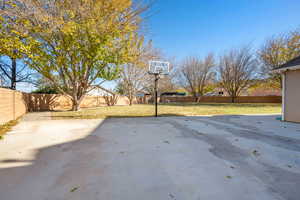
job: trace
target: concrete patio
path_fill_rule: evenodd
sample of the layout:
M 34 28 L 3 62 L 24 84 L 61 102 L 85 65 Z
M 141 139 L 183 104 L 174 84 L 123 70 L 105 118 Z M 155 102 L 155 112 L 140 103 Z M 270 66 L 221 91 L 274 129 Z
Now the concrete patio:
M 278 200 L 284 199 L 298 200 L 300 195 L 300 124 L 276 121 L 277 116 L 271 115 L 245 116 L 180 117 L 138 118 L 112 118 L 104 120 L 56 120 L 32 118 L 28 117 L 18 125 L 0 141 L 0 200 L 16 200 L 20 199 L 41 200 L 61 200 L 65 199 L 106 200 L 164 200 L 168 199 L 185 200 L 209 200 L 213 199 L 232 200 Z

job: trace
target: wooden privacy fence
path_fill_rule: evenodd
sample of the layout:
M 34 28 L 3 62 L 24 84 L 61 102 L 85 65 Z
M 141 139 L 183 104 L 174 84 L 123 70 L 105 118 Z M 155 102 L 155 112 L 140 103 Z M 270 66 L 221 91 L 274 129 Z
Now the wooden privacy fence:
M 0 88 L 0 125 L 10 121 L 14 120 L 23 115 L 27 112 L 28 109 L 27 105 L 28 99 L 28 94 L 8 89 Z
M 29 99 L 28 104 L 29 111 L 39 111 L 60 110 L 69 110 L 72 108 L 72 104 L 71 100 L 67 97 L 63 95 L 49 94 L 29 94 Z M 104 97 L 102 96 L 85 96 L 80 105 L 80 108 L 89 108 L 94 107 L 107 106 L 107 104 Z M 115 105 L 129 105 L 129 101 L 127 97 L 125 96 L 118 96 Z M 146 99 L 142 97 L 138 97 L 134 99 L 133 103 L 138 104 L 145 103 Z
M 169 97 L 165 96 L 160 98 L 160 102 L 163 103 L 167 103 L 171 102 L 182 103 L 200 102 L 207 103 L 230 103 L 232 102 L 232 98 L 227 96 L 208 96 L 198 97 L 198 98 L 190 96 L 180 97 Z M 235 98 L 235 103 L 281 103 L 282 99 L 281 96 L 242 96 Z
M 61 110 L 67 110 L 71 109 L 72 105 L 71 100 L 67 97 L 63 95 L 47 94 L 34 94 L 24 93 L 8 89 L 0 88 L 0 125 L 5 123 L 11 120 L 14 120 L 23 115 L 27 112 L 42 111 Z M 240 103 L 281 103 L 281 96 L 242 96 L 235 99 L 235 102 Z M 104 96 L 86 96 L 83 100 L 80 105 L 81 108 L 87 108 L 103 106 L 107 105 Z M 231 97 L 215 96 L 206 96 L 198 98 L 198 102 L 213 103 L 231 103 Z M 197 99 L 194 97 L 188 96 L 186 97 L 161 97 L 159 101 L 164 103 L 175 102 L 182 103 L 197 102 Z M 148 96 L 144 97 L 136 97 L 133 102 L 135 104 L 142 104 L 146 103 L 151 102 L 151 97 Z M 129 101 L 127 97 L 123 96 L 118 96 L 116 103 L 116 105 L 129 105 Z
M 39 94 L 25 93 L 13 90 L 2 88 L 0 88 L 0 125 L 16 119 L 23 115 L 27 112 L 44 111 L 67 110 L 71 109 L 72 105 L 71 100 L 67 97 L 63 95 L 49 94 Z M 104 96 L 86 96 L 82 101 L 80 105 L 81 108 L 89 108 L 94 107 L 107 106 Z M 123 96 L 118 96 L 117 100 L 115 105 L 129 105 L 129 101 L 127 97 Z M 147 97 L 138 97 L 134 99 L 133 103 L 138 104 L 147 103 Z

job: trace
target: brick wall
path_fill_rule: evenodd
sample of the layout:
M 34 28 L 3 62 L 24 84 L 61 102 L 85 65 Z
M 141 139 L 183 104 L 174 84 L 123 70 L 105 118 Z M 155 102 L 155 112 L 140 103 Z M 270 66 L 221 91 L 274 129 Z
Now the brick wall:
M 235 100 L 236 103 L 281 103 L 281 100 L 282 102 L 281 96 L 239 96 L 241 97 L 237 97 Z M 232 100 L 231 97 L 225 96 L 203 96 L 198 99 L 198 102 L 209 103 L 231 103 Z M 195 97 L 189 96 L 185 96 L 187 97 L 161 97 L 160 103 L 161 102 L 165 103 L 170 102 L 186 103 L 191 102 L 197 102 L 197 100 Z
M 28 95 L 21 92 L 8 89 L 6 89 L 0 88 L 0 125 L 16 119 L 21 116 L 27 112 L 27 99 Z

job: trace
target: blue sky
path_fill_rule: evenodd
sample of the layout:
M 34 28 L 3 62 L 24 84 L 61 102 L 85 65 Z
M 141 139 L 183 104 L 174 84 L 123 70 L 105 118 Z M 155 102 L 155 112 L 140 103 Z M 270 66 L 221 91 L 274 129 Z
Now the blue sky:
M 150 12 L 151 16 L 146 21 L 146 27 L 147 39 L 152 39 L 155 46 L 159 48 L 169 57 L 174 57 L 179 60 L 188 55 L 196 55 L 205 56 L 207 53 L 212 52 L 219 54 L 232 47 L 238 47 L 242 45 L 252 44 L 254 48 L 260 47 L 265 39 L 274 35 L 300 27 L 300 0 L 156 0 L 156 1 Z
M 260 47 L 265 39 L 277 34 L 298 28 L 300 28 L 300 0 L 155 0 L 155 3 L 147 15 L 151 15 L 145 21 L 145 30 L 147 39 L 152 39 L 155 47 L 160 48 L 167 58 L 174 58 L 178 61 L 189 55 L 195 55 L 204 56 L 210 52 L 214 52 L 218 56 L 228 49 L 245 45 L 252 44 L 254 49 Z M 113 82 L 105 82 L 104 87 L 112 89 L 117 85 Z M 19 88 L 25 90 L 32 90 L 33 88 L 27 85 L 19 84 Z

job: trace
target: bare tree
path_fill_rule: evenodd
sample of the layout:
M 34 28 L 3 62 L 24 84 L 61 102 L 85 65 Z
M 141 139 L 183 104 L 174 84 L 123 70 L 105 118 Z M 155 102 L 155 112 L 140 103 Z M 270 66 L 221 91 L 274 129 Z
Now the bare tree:
M 118 103 L 119 95 L 117 93 L 98 84 L 96 85 L 94 85 L 90 88 L 90 92 L 92 92 L 92 90 L 96 90 L 99 95 L 99 92 L 101 93 L 100 95 L 103 96 L 104 99 L 106 104 L 108 105 L 106 106 L 112 106 L 116 105 L 117 101 Z M 103 82 L 104 84 L 104 81 Z
M 158 96 L 165 92 L 169 92 L 173 91 L 177 88 L 173 80 L 174 74 L 171 67 L 170 73 L 167 75 L 160 75 L 157 87 Z M 155 94 L 155 85 L 154 87 L 155 81 L 155 76 L 151 75 L 147 75 L 148 78 L 143 82 L 143 91 L 147 93 L 152 95 L 153 98 Z
M 154 76 L 148 74 L 148 68 L 144 67 L 144 68 L 134 65 L 127 65 L 121 76 L 122 78 L 119 80 L 117 88 L 118 93 L 122 94 L 127 96 L 131 106 L 132 104 L 134 99 L 139 92 L 148 93 L 153 95 L 154 97 Z M 158 86 L 158 94 L 165 92 L 171 91 L 175 89 L 175 86 L 172 80 L 173 75 L 172 74 L 165 76 L 160 76 Z
M 234 49 L 222 56 L 220 60 L 219 69 L 219 79 L 220 77 L 219 83 L 224 90 L 230 95 L 232 99 L 232 103 L 234 103 L 236 97 L 238 97 L 244 89 L 245 89 L 251 84 L 251 80 L 257 75 L 257 64 L 258 64 L 256 59 L 252 53 L 249 47 L 245 47 L 238 49 Z
M 139 56 L 137 58 L 134 62 L 125 64 L 123 68 L 122 69 L 121 76 L 118 82 L 118 86 L 117 88 L 118 92 L 124 95 L 126 95 L 129 100 L 129 105 L 133 105 L 133 101 L 136 96 L 138 92 L 142 92 L 147 91 L 147 90 L 149 86 L 149 82 L 151 82 L 152 78 L 148 73 L 148 64 L 149 60 L 155 59 L 159 59 L 161 56 L 160 50 L 153 48 L 151 42 L 148 43 L 148 44 L 143 47 L 139 48 L 140 47 L 136 48 L 139 52 Z
M 14 90 L 16 89 L 16 84 L 19 82 L 28 82 L 32 83 L 33 81 L 33 74 L 32 70 L 28 68 L 26 64 L 25 64 L 19 60 L 19 63 L 17 59 L 2 56 L 0 62 L 0 75 L 4 85 L 8 86 L 9 87 Z M 9 65 L 8 62 L 12 62 Z
M 281 88 L 281 74 L 272 72 L 272 70 L 280 66 L 290 60 L 300 55 L 300 30 L 296 30 L 277 36 L 275 36 L 265 41 L 265 42 L 261 48 L 258 52 L 258 55 L 263 65 L 262 69 L 263 75 L 269 79 L 274 87 Z
M 202 60 L 198 57 L 190 57 L 186 58 L 184 62 L 183 62 L 178 74 L 179 84 L 189 92 L 195 97 L 201 96 L 204 94 L 207 84 L 213 79 L 215 74 L 212 70 L 212 69 L 215 65 L 214 58 L 213 54 L 209 54 L 204 60 Z
M 123 69 L 121 74 L 121 78 L 118 84 L 119 84 L 119 87 L 121 87 L 124 95 L 126 95 L 129 100 L 129 105 L 133 105 L 133 101 L 137 93 L 143 89 L 143 82 L 148 78 L 147 69 L 144 67 L 138 66 L 134 64 L 126 64 Z
M 5 73 L 2 72 L 2 70 L 0 70 L 0 85 L 1 87 L 5 87 L 9 84 L 7 79 Z

